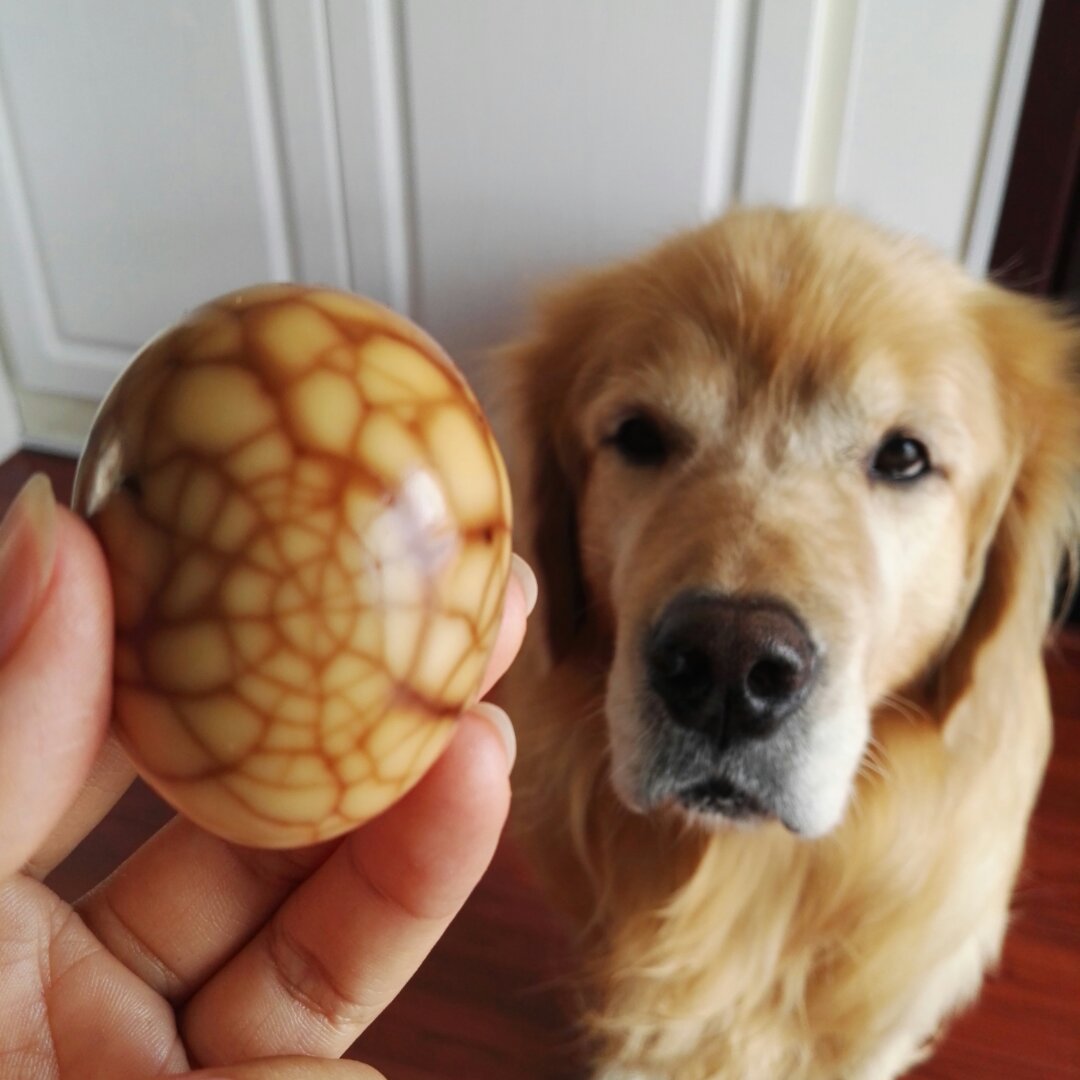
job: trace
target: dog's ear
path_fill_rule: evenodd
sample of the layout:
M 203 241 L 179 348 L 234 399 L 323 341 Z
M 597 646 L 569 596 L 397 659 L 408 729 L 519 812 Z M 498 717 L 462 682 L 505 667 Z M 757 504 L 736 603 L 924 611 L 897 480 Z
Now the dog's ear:
M 995 369 L 1011 460 L 980 508 L 970 572 L 976 590 L 964 627 L 935 679 L 935 713 L 945 719 L 976 685 L 990 699 L 970 711 L 976 724 L 988 707 L 1000 715 L 1016 702 L 1022 715 L 1027 673 L 1041 670 L 1041 654 L 1064 576 L 1073 576 L 1080 531 L 1080 329 L 1043 304 L 989 285 L 977 290 L 971 311 L 981 342 Z
M 541 585 L 537 616 L 543 627 L 549 658 L 554 664 L 571 650 L 587 622 L 587 596 L 579 550 L 577 508 L 585 463 L 574 425 L 576 394 L 601 316 L 604 274 L 585 276 L 540 300 L 532 335 L 499 351 L 495 358 L 501 437 L 507 454 L 515 505 L 515 546 L 537 570 Z

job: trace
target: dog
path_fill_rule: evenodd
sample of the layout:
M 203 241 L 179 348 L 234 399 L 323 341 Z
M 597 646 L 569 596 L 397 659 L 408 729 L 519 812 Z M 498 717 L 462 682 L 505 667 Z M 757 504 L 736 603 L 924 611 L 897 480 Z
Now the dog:
M 836 210 L 737 209 L 642 256 L 576 278 L 540 302 L 532 331 L 498 355 L 520 552 L 539 570 L 541 602 L 522 655 L 501 688 L 521 734 L 515 782 L 515 829 L 550 895 L 581 931 L 584 1029 L 604 1080 L 878 1080 L 899 1075 L 928 1055 L 944 1021 L 976 996 L 984 972 L 999 955 L 1029 819 L 1052 741 L 1042 655 L 1064 554 L 1077 545 L 1080 430 L 1077 329 L 1043 304 L 973 279 L 928 247 Z

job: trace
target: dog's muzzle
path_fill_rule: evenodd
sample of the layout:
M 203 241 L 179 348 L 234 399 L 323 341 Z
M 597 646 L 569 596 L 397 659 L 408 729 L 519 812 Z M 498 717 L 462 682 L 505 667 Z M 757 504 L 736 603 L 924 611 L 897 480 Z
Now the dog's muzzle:
M 790 607 L 770 596 L 734 596 L 696 590 L 679 594 L 663 610 L 646 637 L 644 661 L 647 684 L 662 713 L 647 785 L 650 802 L 670 797 L 693 811 L 740 820 L 774 814 L 797 730 L 791 729 L 819 679 L 820 655 L 804 624 Z

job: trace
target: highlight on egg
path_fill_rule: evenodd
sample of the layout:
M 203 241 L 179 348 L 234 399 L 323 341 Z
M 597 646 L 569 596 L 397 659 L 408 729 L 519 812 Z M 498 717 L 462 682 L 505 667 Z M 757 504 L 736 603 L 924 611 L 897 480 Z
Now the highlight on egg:
M 229 841 L 261 847 L 295 847 L 340 835 L 385 809 L 418 781 L 449 741 L 460 712 L 475 700 L 499 625 L 511 551 L 509 488 L 499 450 L 474 395 L 443 351 L 414 324 L 372 301 L 331 290 L 267 284 L 220 297 L 150 342 L 122 374 L 99 411 L 78 468 L 73 503 L 95 530 L 107 556 L 115 602 L 114 729 L 144 778 L 178 810 Z

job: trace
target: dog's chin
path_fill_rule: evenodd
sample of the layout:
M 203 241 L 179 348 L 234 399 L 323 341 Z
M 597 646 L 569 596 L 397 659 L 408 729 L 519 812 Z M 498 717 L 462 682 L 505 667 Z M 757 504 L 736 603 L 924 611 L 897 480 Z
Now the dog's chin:
M 771 824 L 778 825 L 794 836 L 803 839 L 814 839 L 828 834 L 839 823 L 839 819 L 819 817 L 782 797 L 772 801 L 722 776 L 677 787 L 668 797 L 653 800 L 649 805 L 627 804 L 638 813 L 674 816 L 692 827 L 712 832 L 722 832 L 733 829 L 749 831 Z
M 629 811 L 641 815 L 674 816 L 693 826 L 715 831 L 731 827 L 750 828 L 771 821 L 783 821 L 781 814 L 762 797 L 727 778 L 719 775 L 687 782 L 665 784 L 659 787 L 651 785 L 647 793 L 642 790 L 643 785 L 629 781 L 627 775 L 616 769 L 613 775 L 613 786 L 620 801 Z
M 867 737 L 868 714 L 864 708 L 836 709 L 836 722 L 793 724 L 773 737 L 721 754 L 696 735 L 673 726 L 656 701 L 647 695 L 618 693 L 619 681 L 612 680 L 607 703 L 612 786 L 620 802 L 634 814 L 678 818 L 691 825 L 717 831 L 733 826 L 749 828 L 776 822 L 796 836 L 809 840 L 832 833 L 844 816 Z
M 761 798 L 724 777 L 715 777 L 695 782 L 676 791 L 670 801 L 676 807 L 697 823 L 709 825 L 720 825 L 729 823 L 750 824 L 777 817 Z
M 841 822 L 845 800 L 823 803 L 799 799 L 783 785 L 755 780 L 754 775 L 734 776 L 722 768 L 681 776 L 675 772 L 658 773 L 647 768 L 640 770 L 625 760 L 620 769 L 617 755 L 612 774 L 612 785 L 619 800 L 629 811 L 639 815 L 678 819 L 693 827 L 718 833 L 733 828 L 745 830 L 776 823 L 795 836 L 805 839 L 818 838 L 831 832 Z

